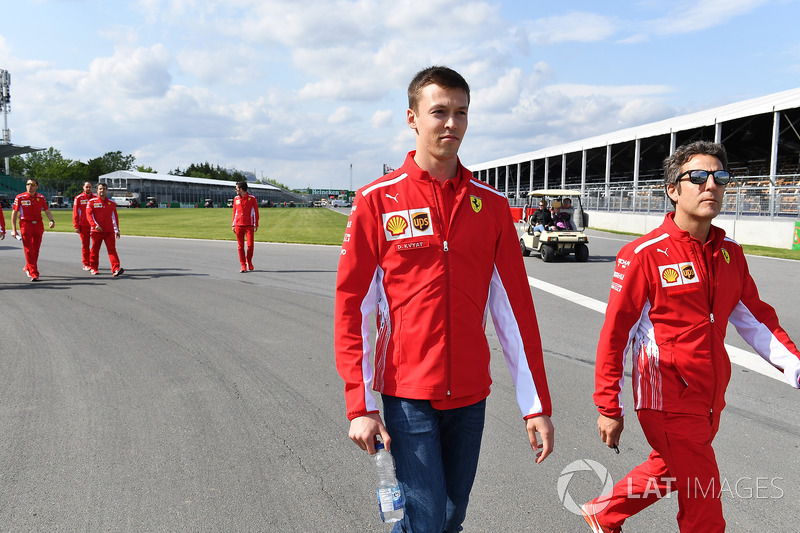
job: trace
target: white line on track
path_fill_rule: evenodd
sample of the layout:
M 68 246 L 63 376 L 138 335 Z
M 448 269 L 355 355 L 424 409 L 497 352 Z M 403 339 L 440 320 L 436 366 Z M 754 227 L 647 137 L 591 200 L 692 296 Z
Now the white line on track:
M 783 374 L 756 354 L 730 345 L 724 344 L 732 363 L 776 380 L 786 382 Z M 592 298 L 532 277 L 528 276 L 529 285 L 533 287 L 600 313 L 605 314 L 607 304 Z

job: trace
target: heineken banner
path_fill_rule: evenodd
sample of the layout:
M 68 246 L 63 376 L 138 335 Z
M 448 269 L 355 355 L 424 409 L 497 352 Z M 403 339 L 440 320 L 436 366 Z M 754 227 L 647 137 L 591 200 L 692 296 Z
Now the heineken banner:
M 800 250 L 800 221 L 796 221 L 795 224 L 794 232 L 792 249 L 795 250 Z

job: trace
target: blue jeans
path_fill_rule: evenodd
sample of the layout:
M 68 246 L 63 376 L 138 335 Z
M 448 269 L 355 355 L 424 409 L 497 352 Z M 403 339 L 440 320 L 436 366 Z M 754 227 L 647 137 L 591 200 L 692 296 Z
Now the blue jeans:
M 471 406 L 448 410 L 435 410 L 427 400 L 412 400 L 383 395 L 384 422 L 391 439 L 391 451 L 396 463 L 398 480 L 405 494 L 406 503 L 404 519 L 395 525 L 392 533 L 454 533 L 462 530 L 461 524 L 464 520 L 471 490 L 477 468 L 485 417 L 485 399 Z

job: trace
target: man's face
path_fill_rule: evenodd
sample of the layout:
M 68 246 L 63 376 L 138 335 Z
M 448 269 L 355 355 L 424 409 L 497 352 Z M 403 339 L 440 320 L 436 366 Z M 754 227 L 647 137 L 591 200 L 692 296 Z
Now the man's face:
M 710 221 L 719 214 L 726 186 L 717 185 L 710 174 L 705 183 L 700 185 L 696 185 L 687 180 L 687 176 L 683 176 L 678 184 L 667 186 L 668 195 L 675 203 L 676 215 L 693 219 Z M 706 170 L 710 172 L 723 169 L 721 162 L 716 157 L 705 154 L 698 154 L 689 159 L 681 168 L 681 173 L 690 170 Z
M 409 109 L 407 113 L 407 121 L 410 127 L 417 132 L 417 139 L 416 146 L 418 155 L 427 158 L 431 158 L 441 161 L 456 157 L 468 124 L 468 101 L 466 93 L 463 89 L 447 89 L 431 83 L 422 89 L 416 111 Z
M 34 181 L 30 180 L 26 182 L 26 189 L 28 193 L 32 195 L 35 194 L 38 188 L 38 184 Z
M 540 203 L 539 206 L 539 210 L 545 210 L 545 206 L 546 207 L 544 203 Z
M 236 192 L 238 196 L 243 197 L 247 194 L 247 191 L 243 189 L 242 189 L 237 186 L 236 188 Z
M 83 191 L 88 195 L 92 194 L 93 185 L 89 182 L 86 182 L 83 187 Z
M 97 187 L 97 194 L 100 198 L 105 199 L 107 194 L 107 186 L 103 184 L 99 184 Z

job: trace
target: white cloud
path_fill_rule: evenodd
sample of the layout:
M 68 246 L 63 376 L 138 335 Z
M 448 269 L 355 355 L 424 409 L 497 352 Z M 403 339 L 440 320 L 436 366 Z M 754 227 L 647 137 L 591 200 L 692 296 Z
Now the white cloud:
M 393 110 L 388 109 L 386 110 L 379 110 L 374 113 L 371 119 L 371 126 L 375 129 L 381 129 L 391 125 L 394 114 Z
M 105 90 L 109 87 L 114 91 L 123 95 L 134 97 L 149 97 L 165 95 L 169 89 L 171 78 L 169 71 L 170 57 L 164 46 L 157 44 L 150 47 L 141 47 L 133 49 L 121 48 L 115 50 L 115 54 L 111 57 L 97 58 L 90 64 L 88 83 L 95 85 L 100 90 Z
M 529 23 L 524 23 L 523 26 L 527 29 L 530 40 L 539 45 L 551 45 L 566 42 L 595 42 L 609 39 L 617 30 L 617 23 L 614 18 L 592 13 L 578 12 L 572 12 L 568 14 L 537 19 Z

